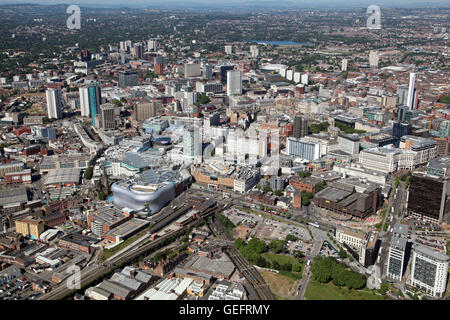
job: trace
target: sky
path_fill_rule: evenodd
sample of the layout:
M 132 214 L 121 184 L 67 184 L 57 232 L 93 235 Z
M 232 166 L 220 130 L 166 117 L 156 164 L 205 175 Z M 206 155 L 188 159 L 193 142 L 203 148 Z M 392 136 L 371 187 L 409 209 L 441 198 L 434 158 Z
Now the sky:
M 82 6 L 111 7 L 168 7 L 172 6 L 177 7 L 181 6 L 185 7 L 194 6 L 216 7 L 245 6 L 259 6 L 272 7 L 276 8 L 281 6 L 286 7 L 311 7 L 338 8 L 367 7 L 372 4 L 382 7 L 414 7 L 437 6 L 450 6 L 450 0 L 363 0 L 0 0 L 0 5 L 5 4 L 22 4 L 26 3 L 43 4 L 65 4 L 69 5 L 74 4 Z

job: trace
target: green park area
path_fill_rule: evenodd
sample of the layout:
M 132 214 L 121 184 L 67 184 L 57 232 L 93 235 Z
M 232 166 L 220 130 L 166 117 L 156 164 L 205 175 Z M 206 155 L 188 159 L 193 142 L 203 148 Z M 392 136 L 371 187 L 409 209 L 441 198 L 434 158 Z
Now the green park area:
M 319 256 L 314 259 L 311 267 L 312 277 L 312 281 L 309 283 L 305 293 L 305 298 L 309 300 L 383 300 L 384 296 L 366 288 L 366 276 L 352 270 L 344 264 L 331 257 L 325 257 Z
M 382 296 L 377 294 L 373 291 L 367 289 L 357 290 L 352 290 L 345 287 L 340 287 L 336 286 L 331 282 L 326 283 L 322 283 L 315 281 L 311 281 L 308 285 L 306 290 L 305 297 L 308 300 L 382 300 L 385 298 Z

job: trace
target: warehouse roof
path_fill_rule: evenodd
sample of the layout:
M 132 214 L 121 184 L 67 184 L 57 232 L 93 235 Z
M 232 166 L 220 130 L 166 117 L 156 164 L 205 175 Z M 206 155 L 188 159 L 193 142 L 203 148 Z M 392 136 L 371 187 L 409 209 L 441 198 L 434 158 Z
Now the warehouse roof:
M 45 181 L 45 185 L 59 184 L 72 183 L 77 183 L 79 182 L 81 169 L 77 168 L 64 168 L 66 169 L 61 169 L 51 170 L 49 171 Z

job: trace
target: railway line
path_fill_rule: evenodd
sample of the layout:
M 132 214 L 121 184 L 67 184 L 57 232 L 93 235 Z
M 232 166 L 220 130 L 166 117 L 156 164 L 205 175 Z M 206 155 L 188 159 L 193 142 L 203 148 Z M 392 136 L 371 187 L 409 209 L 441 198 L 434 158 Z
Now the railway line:
M 185 231 L 194 226 L 211 215 L 224 209 L 221 205 L 220 207 L 210 208 L 200 215 L 199 219 L 193 221 L 178 230 L 169 233 L 150 242 L 126 251 L 104 264 L 93 264 L 81 271 L 81 289 L 93 281 L 110 272 L 122 264 L 132 260 L 157 248 L 170 238 Z M 55 289 L 39 297 L 38 300 L 56 300 L 61 299 L 73 292 L 74 290 L 67 287 L 65 282 L 63 282 Z M 159 230 L 152 230 L 152 231 L 156 232 L 165 227 L 167 224 L 160 226 Z
M 257 294 L 261 300 L 273 300 L 274 298 L 267 284 L 259 273 L 241 254 L 233 245 L 229 245 L 225 251 L 227 255 L 246 279 L 248 283 L 252 286 Z M 232 237 L 228 233 L 222 224 L 215 219 L 215 223 L 211 225 L 208 225 L 213 233 L 216 237 L 223 240 L 232 241 Z

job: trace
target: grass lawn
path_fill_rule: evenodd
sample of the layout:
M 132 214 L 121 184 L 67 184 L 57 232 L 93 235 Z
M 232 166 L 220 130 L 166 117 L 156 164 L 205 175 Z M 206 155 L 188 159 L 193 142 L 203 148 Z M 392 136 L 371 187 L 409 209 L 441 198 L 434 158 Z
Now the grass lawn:
M 297 290 L 299 280 L 292 278 L 292 277 L 281 274 L 274 273 L 269 271 L 260 270 L 259 272 L 264 279 L 268 284 L 271 291 L 274 295 L 275 299 L 280 300 L 284 300 L 289 299 L 295 296 Z
M 263 254 L 262 254 L 265 259 L 271 263 L 274 261 L 276 261 L 279 263 L 277 264 L 293 263 L 295 262 L 295 258 L 292 257 L 287 255 L 277 254 L 267 252 Z
M 383 297 L 379 295 L 373 293 L 367 289 L 359 290 L 350 290 L 344 287 L 338 287 L 332 284 L 331 282 L 324 284 L 314 281 L 310 281 L 306 290 L 305 297 L 308 300 L 383 300 Z

